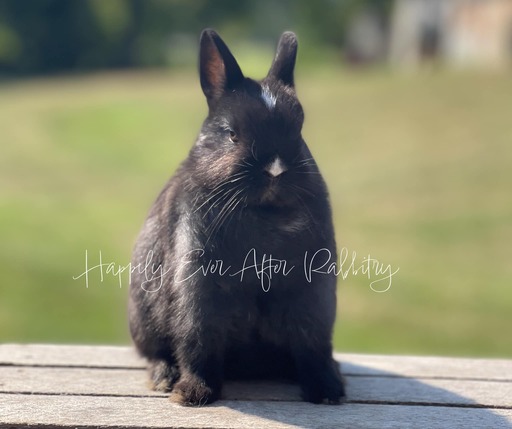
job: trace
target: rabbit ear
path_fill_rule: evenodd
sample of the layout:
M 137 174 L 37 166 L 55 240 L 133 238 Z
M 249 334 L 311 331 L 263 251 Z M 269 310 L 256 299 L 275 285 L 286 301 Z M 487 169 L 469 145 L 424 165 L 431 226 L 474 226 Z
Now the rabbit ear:
M 202 32 L 200 42 L 200 80 L 202 89 L 208 100 L 219 98 L 226 89 L 231 89 L 241 82 L 244 78 L 241 70 L 238 64 L 226 45 L 217 33 L 211 29 L 207 29 Z
M 278 44 L 276 54 L 267 76 L 272 77 L 284 83 L 285 85 L 293 87 L 294 85 L 294 78 L 293 74 L 297 53 L 298 44 L 296 35 L 292 32 L 284 32 L 281 37 Z

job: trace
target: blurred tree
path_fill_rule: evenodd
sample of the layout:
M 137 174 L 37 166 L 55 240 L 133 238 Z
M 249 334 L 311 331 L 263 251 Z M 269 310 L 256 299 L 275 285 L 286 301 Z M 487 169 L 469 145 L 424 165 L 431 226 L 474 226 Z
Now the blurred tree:
M 113 68 L 143 66 L 160 66 L 170 62 L 177 65 L 176 57 L 181 56 L 185 58 L 184 49 L 193 44 L 186 41 L 193 40 L 195 49 L 198 32 L 204 27 L 214 27 L 224 32 L 227 38 L 253 38 L 274 43 L 277 36 L 285 29 L 293 29 L 301 34 L 301 39 L 309 42 L 304 48 L 313 51 L 322 45 L 340 50 L 345 41 L 345 32 L 348 20 L 362 8 L 370 6 L 380 13 L 387 14 L 392 0 L 278 0 L 219 0 L 215 1 L 195 0 L 86 0 L 79 1 L 59 0 L 0 0 L 0 75 L 22 75 L 67 72 L 97 68 Z
M 87 65 L 82 63 L 82 54 L 96 47 L 100 40 L 97 26 L 87 2 L 69 2 L 65 0 L 27 1 L 22 2 L 5 0 L 0 3 L 1 22 L 2 28 L 8 28 L 13 40 L 17 41 L 17 57 L 0 57 L 0 65 L 4 71 L 26 74 L 37 71 L 43 73 L 61 70 L 73 69 Z

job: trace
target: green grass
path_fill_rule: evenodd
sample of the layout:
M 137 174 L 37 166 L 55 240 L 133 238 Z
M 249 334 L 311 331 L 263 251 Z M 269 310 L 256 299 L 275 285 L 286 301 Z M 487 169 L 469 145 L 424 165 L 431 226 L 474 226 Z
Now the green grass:
M 368 255 L 399 270 L 388 292 L 376 293 L 368 286 L 372 280 L 359 274 L 339 281 L 339 314 L 335 334 L 335 348 L 346 351 L 483 356 L 512 356 L 512 343 L 507 336 L 512 324 L 512 116 L 512 81 L 508 75 L 439 73 L 402 75 L 381 71 L 355 74 L 327 69 L 300 73 L 300 63 L 296 85 L 307 115 L 304 134 L 330 186 L 339 246 L 357 252 L 358 262 Z M 188 152 L 207 110 L 195 73 L 133 73 L 28 81 L 0 86 L 0 341 L 128 343 L 125 312 L 128 281 L 126 274 L 120 287 L 115 277 L 107 274 L 102 283 L 98 273 L 91 273 L 87 289 L 84 279 L 72 280 L 83 271 L 86 249 L 90 264 L 97 264 L 100 250 L 104 261 L 126 266 L 129 261 L 131 248 L 148 208 L 165 181 Z

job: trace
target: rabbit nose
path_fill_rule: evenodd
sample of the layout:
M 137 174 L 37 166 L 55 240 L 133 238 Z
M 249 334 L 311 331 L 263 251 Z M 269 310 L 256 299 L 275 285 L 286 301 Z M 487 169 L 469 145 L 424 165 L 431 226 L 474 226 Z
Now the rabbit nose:
M 276 156 L 273 161 L 268 164 L 265 168 L 265 171 L 272 177 L 277 177 L 286 171 L 287 171 L 287 167 L 284 165 L 279 156 Z

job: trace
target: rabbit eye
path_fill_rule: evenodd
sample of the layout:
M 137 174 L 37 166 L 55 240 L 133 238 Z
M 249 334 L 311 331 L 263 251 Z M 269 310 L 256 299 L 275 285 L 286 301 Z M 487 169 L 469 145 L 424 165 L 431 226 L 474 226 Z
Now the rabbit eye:
M 229 138 L 231 142 L 235 143 L 239 141 L 237 134 L 232 130 L 229 130 Z

